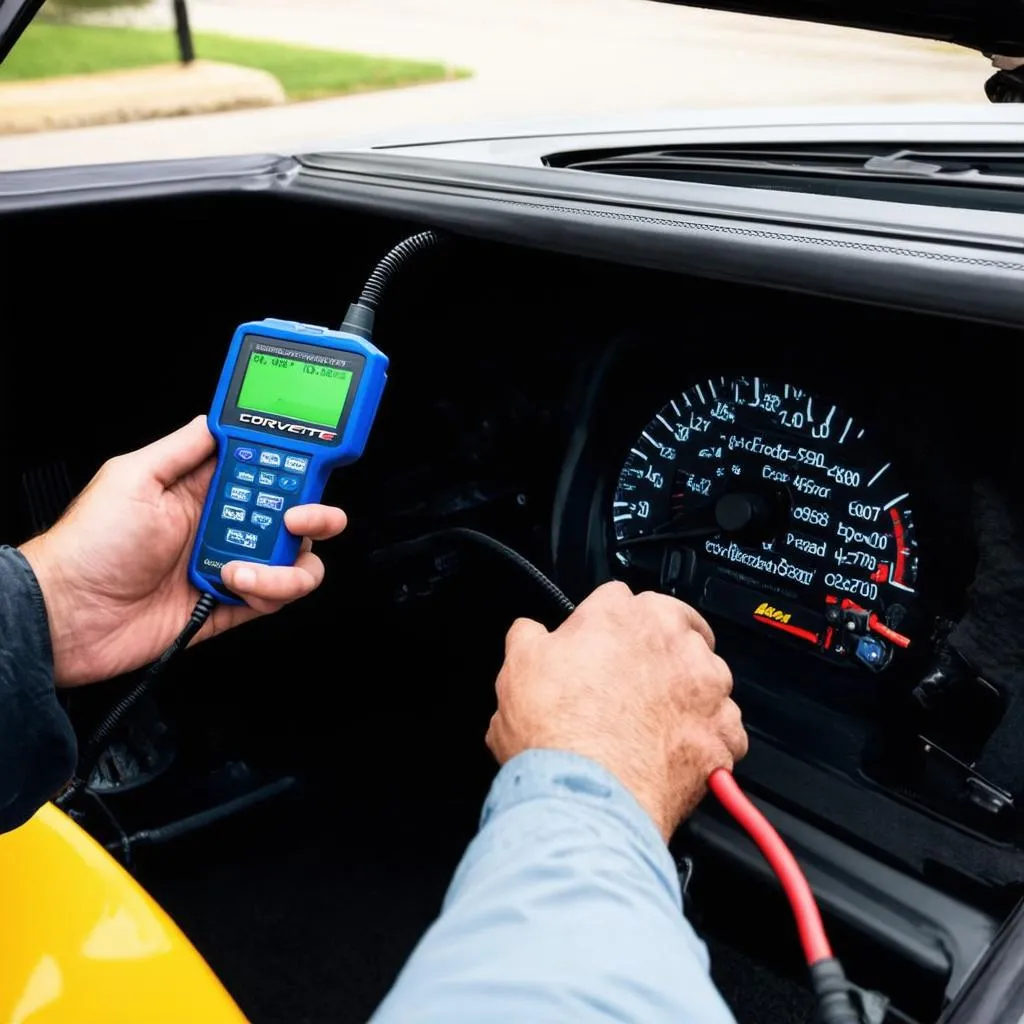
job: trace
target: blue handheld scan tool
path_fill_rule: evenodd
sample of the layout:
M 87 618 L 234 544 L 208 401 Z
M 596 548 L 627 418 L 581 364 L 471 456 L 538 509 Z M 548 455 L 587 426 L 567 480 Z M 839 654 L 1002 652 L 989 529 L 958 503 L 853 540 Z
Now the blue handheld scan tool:
M 218 462 L 205 503 L 189 567 L 189 578 L 197 588 L 224 603 L 243 604 L 221 581 L 221 568 L 234 559 L 284 567 L 295 563 L 301 540 L 284 528 L 284 513 L 291 506 L 319 502 L 331 471 L 358 459 L 364 451 L 387 378 L 388 358 L 368 341 L 346 332 L 276 319 L 241 324 L 235 331 L 220 377 L 207 424 L 218 445 Z

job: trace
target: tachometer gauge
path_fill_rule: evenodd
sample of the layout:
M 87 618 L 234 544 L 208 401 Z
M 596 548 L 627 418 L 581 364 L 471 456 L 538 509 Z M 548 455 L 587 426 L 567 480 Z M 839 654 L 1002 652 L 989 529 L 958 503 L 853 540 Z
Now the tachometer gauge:
M 834 403 L 790 384 L 743 376 L 711 378 L 687 389 L 657 412 L 633 444 L 618 477 L 611 508 L 614 558 L 623 574 L 675 594 L 706 611 L 814 650 L 829 658 L 880 671 L 890 664 L 896 650 L 910 646 L 916 625 L 918 560 L 910 491 L 892 462 L 876 451 L 862 427 Z

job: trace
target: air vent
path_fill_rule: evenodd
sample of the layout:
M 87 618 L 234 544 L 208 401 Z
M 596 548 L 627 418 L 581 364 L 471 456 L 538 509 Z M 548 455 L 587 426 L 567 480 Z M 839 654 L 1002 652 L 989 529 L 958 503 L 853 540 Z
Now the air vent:
M 843 144 L 839 145 L 789 145 L 638 148 L 557 153 L 545 158 L 546 165 L 591 173 L 820 194 L 1020 212 L 1024 204 L 1024 151 L 996 146 L 927 145 L 902 148 L 887 144 Z

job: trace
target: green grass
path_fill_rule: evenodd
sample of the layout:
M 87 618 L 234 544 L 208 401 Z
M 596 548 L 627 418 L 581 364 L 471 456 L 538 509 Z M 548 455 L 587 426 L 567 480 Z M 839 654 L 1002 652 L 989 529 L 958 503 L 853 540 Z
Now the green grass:
M 197 32 L 194 38 L 197 57 L 267 70 L 279 80 L 289 100 L 309 100 L 348 93 L 389 88 L 466 76 L 467 72 L 446 68 L 444 64 L 364 55 Z M 34 79 L 150 66 L 178 60 L 173 32 L 124 28 L 38 23 L 31 25 L 0 69 L 0 82 Z

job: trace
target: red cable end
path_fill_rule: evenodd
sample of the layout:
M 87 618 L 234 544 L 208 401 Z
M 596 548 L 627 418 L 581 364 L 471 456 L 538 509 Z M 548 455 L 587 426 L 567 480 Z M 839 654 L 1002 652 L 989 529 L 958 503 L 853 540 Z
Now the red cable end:
M 742 791 L 730 772 L 718 768 L 708 779 L 709 787 L 726 810 L 748 834 L 758 847 L 780 882 L 792 909 L 806 961 L 809 966 L 824 960 L 832 959 L 832 952 L 814 895 L 797 861 L 776 830 L 760 811 Z

